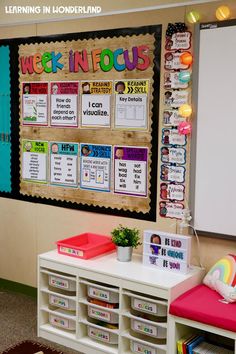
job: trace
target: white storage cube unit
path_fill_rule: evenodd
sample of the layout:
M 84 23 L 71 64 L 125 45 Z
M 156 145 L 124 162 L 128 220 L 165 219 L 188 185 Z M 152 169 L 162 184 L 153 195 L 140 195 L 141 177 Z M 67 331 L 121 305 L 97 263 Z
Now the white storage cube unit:
M 187 275 L 183 274 L 178 275 L 158 269 L 154 270 L 143 266 L 141 256 L 134 253 L 132 261 L 124 265 L 117 261 L 115 254 L 108 254 L 88 260 L 79 259 L 58 254 L 55 250 L 39 256 L 38 277 L 38 336 L 86 354 L 129 354 L 133 352 L 147 354 L 174 354 L 176 350 L 169 350 L 172 338 L 172 333 L 169 329 L 169 321 L 167 321 L 167 310 L 170 303 L 178 296 L 201 282 L 204 271 L 197 269 L 192 269 Z M 88 302 L 88 297 L 97 299 L 97 304 Z M 106 307 L 109 302 L 120 306 Z M 98 305 L 99 301 L 107 302 L 104 306 Z
M 159 304 L 150 300 L 146 299 L 142 299 L 135 297 L 131 297 L 131 307 L 135 310 L 142 312 L 160 317 L 164 317 L 167 316 L 167 306 L 162 304 Z
M 62 310 L 57 310 L 57 313 L 59 313 L 59 315 L 57 314 L 49 313 L 49 321 L 53 326 L 68 330 L 72 331 L 76 329 L 75 321 L 63 316 L 63 314 L 66 315 L 68 314 Z
M 99 300 L 111 303 L 118 303 L 119 301 L 119 293 L 117 292 L 113 292 L 113 291 L 103 287 L 95 284 L 94 286 L 92 285 L 88 285 L 88 296 L 92 298 L 99 299 Z
M 100 328 L 95 327 L 91 325 L 88 325 L 88 336 L 95 340 L 101 341 L 113 345 L 118 344 L 118 336 L 115 334 L 107 331 Z
M 131 318 L 131 327 L 134 332 L 145 334 L 145 335 L 160 339 L 166 339 L 166 334 L 167 336 L 166 329 L 166 328 L 161 327 L 157 324 L 153 322 L 145 320 L 146 319 L 137 319 Z
M 66 298 L 62 296 L 54 294 L 49 294 L 49 303 L 54 306 L 58 307 L 71 311 L 75 311 L 76 307 L 76 305 L 75 301 L 68 298 Z
M 92 306 L 88 306 L 88 315 L 89 317 L 97 319 L 103 321 L 113 324 L 117 324 L 119 322 L 119 318 L 118 314 L 107 310 L 103 310 L 102 308 Z
M 53 287 L 68 291 L 75 292 L 76 290 L 76 284 L 75 280 L 69 279 L 66 278 L 66 277 L 55 275 L 50 274 L 49 277 L 49 285 Z

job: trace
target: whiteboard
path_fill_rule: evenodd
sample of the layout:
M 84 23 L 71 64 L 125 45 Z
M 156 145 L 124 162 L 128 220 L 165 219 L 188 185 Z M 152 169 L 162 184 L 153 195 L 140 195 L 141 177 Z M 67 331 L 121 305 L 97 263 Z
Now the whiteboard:
M 236 20 L 223 23 L 209 24 L 201 25 L 199 33 L 199 49 L 198 78 L 196 120 L 195 171 L 194 182 L 194 200 L 193 221 L 195 229 L 208 232 L 232 236 L 236 236 Z

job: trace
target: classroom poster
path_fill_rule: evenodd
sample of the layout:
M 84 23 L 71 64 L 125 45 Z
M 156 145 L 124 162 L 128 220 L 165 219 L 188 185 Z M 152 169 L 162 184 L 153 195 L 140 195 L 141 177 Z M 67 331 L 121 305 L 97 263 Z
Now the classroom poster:
M 81 127 L 110 127 L 111 123 L 111 103 L 112 85 L 112 81 L 87 81 L 81 83 Z
M 126 80 L 122 81 L 114 81 L 115 103 L 115 128 L 140 129 L 147 129 L 147 99 L 149 91 L 149 80 Z
M 111 166 L 111 157 L 112 151 L 110 145 L 99 145 L 80 143 L 80 187 L 84 189 L 94 189 L 99 191 L 103 191 L 110 192 Z
M 51 184 L 62 185 L 60 186 L 77 187 L 78 185 L 78 144 L 71 143 L 65 142 L 50 142 L 50 180 Z
M 147 197 L 147 170 L 148 148 L 140 147 L 114 146 L 114 151 L 114 193 L 120 193 L 130 195 Z
M 187 139 L 186 135 L 181 135 L 178 133 L 178 129 L 174 128 L 167 128 L 169 129 L 164 128 L 163 130 L 162 128 L 162 143 L 165 145 L 178 145 L 182 146 L 186 145 L 187 141 Z
M 160 186 L 160 195 L 161 199 L 168 200 L 183 201 L 184 199 L 185 190 L 185 186 L 181 184 L 169 183 L 161 183 Z
M 22 113 L 23 125 L 48 125 L 48 83 L 44 82 L 22 82 Z
M 23 180 L 34 182 L 38 182 L 45 183 L 47 182 L 47 168 L 48 146 L 48 142 L 42 141 L 23 140 L 22 143 L 23 156 L 22 159 L 22 174 Z
M 68 82 L 50 82 L 51 104 L 51 126 L 75 127 L 79 126 L 78 125 L 78 95 L 79 83 L 75 81 L 73 82 Z
M 185 164 L 186 162 L 186 150 L 183 148 L 165 147 L 165 146 L 161 148 L 161 161 L 164 162 L 174 163 L 181 164 Z

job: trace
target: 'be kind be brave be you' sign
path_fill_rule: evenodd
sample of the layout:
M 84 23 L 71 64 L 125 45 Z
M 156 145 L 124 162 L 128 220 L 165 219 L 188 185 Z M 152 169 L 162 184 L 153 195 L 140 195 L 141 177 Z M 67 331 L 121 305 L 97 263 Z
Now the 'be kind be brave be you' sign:
M 191 251 L 191 236 L 184 236 L 177 234 L 168 233 L 156 230 L 144 230 L 143 255 L 143 265 L 179 273 L 187 273 L 189 270 Z

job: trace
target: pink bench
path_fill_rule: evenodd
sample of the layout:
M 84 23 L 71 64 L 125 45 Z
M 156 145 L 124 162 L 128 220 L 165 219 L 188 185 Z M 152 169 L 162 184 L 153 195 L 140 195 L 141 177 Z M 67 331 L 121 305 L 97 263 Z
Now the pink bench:
M 219 301 L 223 298 L 215 291 L 202 284 L 191 289 L 179 297 L 171 303 L 169 311 L 171 315 L 179 317 L 184 318 L 227 330 L 232 332 L 236 332 L 236 303 L 230 304 L 226 304 Z

